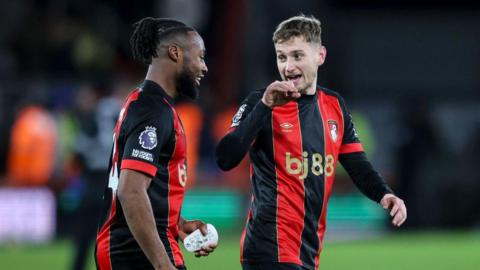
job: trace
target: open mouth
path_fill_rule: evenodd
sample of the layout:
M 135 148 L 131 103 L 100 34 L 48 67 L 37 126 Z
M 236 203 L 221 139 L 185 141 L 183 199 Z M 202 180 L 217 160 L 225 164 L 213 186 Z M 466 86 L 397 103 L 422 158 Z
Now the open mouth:
M 196 84 L 199 86 L 201 81 L 203 77 L 204 76 L 197 76 L 195 79 Z
M 286 75 L 285 77 L 287 81 L 293 81 L 294 85 L 295 84 L 299 81 L 302 76 L 301 74 L 298 74 L 294 75 Z

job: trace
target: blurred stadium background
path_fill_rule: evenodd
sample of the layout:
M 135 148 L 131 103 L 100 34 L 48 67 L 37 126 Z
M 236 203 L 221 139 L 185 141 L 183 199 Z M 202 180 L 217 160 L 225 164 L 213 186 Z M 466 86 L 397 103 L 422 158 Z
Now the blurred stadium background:
M 319 84 L 340 92 L 348 102 L 362 140 L 372 161 L 396 192 L 406 201 L 410 217 L 403 228 L 392 229 L 385 213 L 376 205 L 360 195 L 342 170 L 338 169 L 333 198 L 329 205 L 327 239 L 321 261 L 321 269 L 479 269 L 480 265 L 480 154 L 480 4 L 473 0 L 309 0 L 288 1 L 284 0 L 150 0 L 144 1 L 2 0 L 0 8 L 0 269 L 73 269 L 75 254 L 86 259 L 86 269 L 94 269 L 91 233 L 95 231 L 99 200 L 102 194 L 111 142 L 111 134 L 119 106 L 126 94 L 142 81 L 146 69 L 132 61 L 128 42 L 134 22 L 146 16 L 174 17 L 196 27 L 205 39 L 209 72 L 198 103 L 180 99 L 176 105 L 186 127 L 188 138 L 189 179 L 183 214 L 186 218 L 200 218 L 215 225 L 220 230 L 220 247 L 211 257 L 196 259 L 185 253 L 188 269 L 239 269 L 238 241 L 245 218 L 249 199 L 248 160 L 234 171 L 226 173 L 217 170 L 213 156 L 214 146 L 226 130 L 239 102 L 250 91 L 261 88 L 278 78 L 271 39 L 274 28 L 281 20 L 301 12 L 317 16 L 323 23 L 323 39 L 328 51 L 327 63 L 319 70 Z

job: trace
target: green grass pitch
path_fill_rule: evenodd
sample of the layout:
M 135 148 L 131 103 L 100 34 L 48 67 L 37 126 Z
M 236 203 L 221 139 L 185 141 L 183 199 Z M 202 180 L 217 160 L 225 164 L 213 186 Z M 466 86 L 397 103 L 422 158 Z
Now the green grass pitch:
M 387 270 L 440 270 L 444 269 L 467 270 L 480 270 L 480 233 L 457 232 L 453 233 L 435 232 L 437 233 L 396 233 L 377 239 L 342 242 L 326 242 L 321 257 L 320 269 L 349 270 L 368 270 L 372 269 Z M 49 245 L 33 246 L 0 246 L 0 269 L 6 269 L 25 270 L 30 269 L 67 270 L 71 258 L 72 252 L 70 241 L 59 241 Z M 224 236 L 221 240 L 217 251 L 207 258 L 195 258 L 192 254 L 185 252 L 185 259 L 189 270 L 221 270 L 240 270 L 238 236 Z M 93 259 L 90 259 L 88 270 L 94 270 Z

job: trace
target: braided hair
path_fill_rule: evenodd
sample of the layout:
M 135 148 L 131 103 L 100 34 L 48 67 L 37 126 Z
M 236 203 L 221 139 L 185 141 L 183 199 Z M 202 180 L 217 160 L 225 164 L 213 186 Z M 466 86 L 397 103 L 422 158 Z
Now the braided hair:
M 131 37 L 130 42 L 134 59 L 139 61 L 147 65 L 151 64 L 153 58 L 158 57 L 157 49 L 160 42 L 168 39 L 180 33 L 186 33 L 189 31 L 196 31 L 192 28 L 179 21 L 171 19 L 146 17 L 134 24 L 134 31 Z

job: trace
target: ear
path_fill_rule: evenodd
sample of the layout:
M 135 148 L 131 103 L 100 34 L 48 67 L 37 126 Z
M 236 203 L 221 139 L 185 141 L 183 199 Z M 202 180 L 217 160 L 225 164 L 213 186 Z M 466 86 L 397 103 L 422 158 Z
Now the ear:
M 321 45 L 318 51 L 318 57 L 317 62 L 318 66 L 324 65 L 323 64 L 325 61 L 327 53 L 326 47 L 322 45 L 322 47 Z
M 172 44 L 168 46 L 168 55 L 171 60 L 175 62 L 178 62 L 180 60 L 182 52 L 178 45 L 174 44 Z

